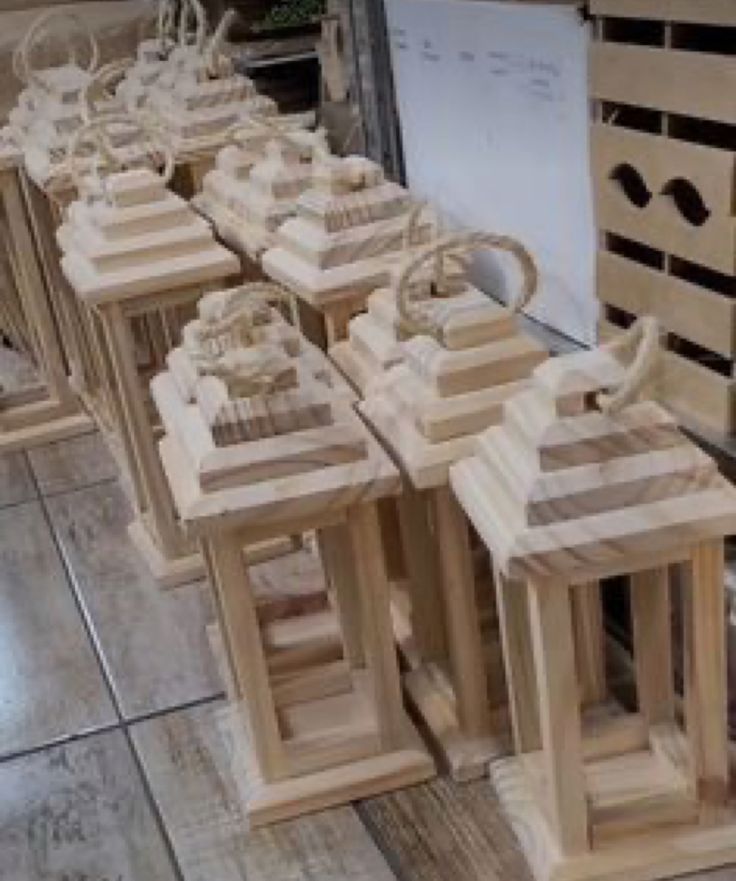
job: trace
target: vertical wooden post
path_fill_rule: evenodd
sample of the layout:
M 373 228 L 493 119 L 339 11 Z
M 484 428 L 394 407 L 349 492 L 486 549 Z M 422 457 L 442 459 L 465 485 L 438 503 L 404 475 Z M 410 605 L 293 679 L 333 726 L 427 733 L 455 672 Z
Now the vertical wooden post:
M 436 538 L 439 548 L 448 649 L 456 698 L 457 715 L 461 730 L 469 737 L 483 737 L 490 733 L 491 725 L 488 689 L 474 579 L 474 571 L 467 524 L 464 514 L 448 486 L 432 491 L 436 522 Z
M 685 633 L 686 637 L 685 680 L 686 724 L 693 760 L 694 785 L 705 820 L 719 814 L 728 799 L 729 774 L 727 698 L 726 633 L 724 582 L 724 552 L 722 540 L 710 540 L 697 545 L 692 552 L 690 585 L 684 584 Z
M 353 669 L 365 667 L 365 656 L 363 643 L 361 601 L 355 575 L 355 564 L 350 533 L 345 524 L 318 530 L 318 541 L 325 571 L 331 587 L 334 591 L 341 621 L 341 630 L 346 657 Z
M 607 698 L 604 634 L 600 585 L 597 581 L 573 586 L 571 590 L 572 611 L 578 674 L 582 703 L 588 705 L 602 702 Z
M 229 533 L 209 538 L 208 560 L 213 570 L 213 584 L 217 594 L 216 606 L 219 612 L 224 644 L 230 659 L 238 697 L 244 701 L 248 711 L 253 745 L 263 779 L 267 782 L 286 776 L 288 768 L 269 679 L 268 668 L 242 547 L 235 534 Z
M 634 659 L 639 709 L 649 725 L 673 721 L 675 710 L 674 683 L 671 631 L 671 612 L 669 568 L 663 567 L 632 574 L 630 581 L 631 612 L 633 629 Z
M 527 592 L 525 583 L 508 580 L 496 569 L 495 580 L 499 625 L 503 649 L 510 714 L 516 754 L 532 752 L 541 749 L 538 694 L 536 689 L 534 659 L 530 639 L 530 624 Z
M 428 502 L 426 494 L 417 491 L 406 481 L 401 496 L 397 499 L 400 528 L 411 598 L 411 621 L 413 638 L 421 661 L 430 662 L 446 659 L 447 654 L 442 607 L 442 598 L 438 568 L 439 562 L 428 520 Z
M 569 586 L 564 581 L 529 582 L 530 620 L 539 702 L 540 727 L 544 760 L 549 819 L 563 855 L 583 854 L 589 850 L 588 816 L 585 788 L 579 695 L 576 672 Z
M 389 587 L 384 564 L 379 522 L 375 504 L 362 504 L 348 509 L 348 524 L 351 535 L 361 602 L 362 626 L 367 663 L 371 674 L 381 742 L 384 748 L 395 748 L 404 741 L 406 721 L 402 701 L 400 679 L 391 623 Z

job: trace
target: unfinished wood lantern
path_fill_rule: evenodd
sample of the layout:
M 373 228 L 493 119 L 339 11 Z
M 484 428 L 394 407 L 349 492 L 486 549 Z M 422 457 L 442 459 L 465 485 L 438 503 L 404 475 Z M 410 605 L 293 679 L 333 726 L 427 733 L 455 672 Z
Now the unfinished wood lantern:
M 381 380 L 370 387 L 360 410 L 402 466 L 406 486 L 398 502 L 409 588 L 409 596 L 396 595 L 397 636 L 410 668 L 404 679 L 408 695 L 434 736 L 455 778 L 466 779 L 484 774 L 489 757 L 505 750 L 503 721 L 496 711 L 506 704 L 499 645 L 493 626 L 492 587 L 476 583 L 471 538 L 466 521 L 448 486 L 449 466 L 472 450 L 474 435 L 501 420 L 503 402 L 523 387 L 533 368 L 546 358 L 546 352 L 516 327 L 516 313 L 534 293 L 538 279 L 534 263 L 525 248 L 513 240 L 484 233 L 448 234 L 417 251 L 398 272 L 391 304 L 381 295 L 381 307 L 390 311 L 395 328 L 390 332 L 401 345 L 403 362 L 387 370 Z M 480 248 L 508 250 L 520 261 L 524 277 L 522 293 L 511 308 L 504 307 L 456 275 L 449 286 L 443 272 L 447 259 L 463 260 Z M 417 274 L 424 283 L 415 284 Z
M 262 263 L 265 272 L 295 293 L 303 306 L 303 327 L 310 337 L 323 346 L 345 338 L 350 317 L 364 309 L 367 297 L 375 288 L 388 283 L 392 266 L 406 250 L 406 226 L 414 204 L 407 189 L 386 180 L 379 165 L 363 157 L 351 156 L 339 158 L 318 150 L 314 160 L 313 185 L 297 199 L 296 216 L 286 221 L 276 232 L 275 245 L 263 254 Z M 421 244 L 431 237 L 434 224 L 424 217 L 414 226 L 415 244 Z
M 327 149 L 325 132 L 321 131 L 314 133 L 304 130 L 282 130 L 278 122 L 270 123 L 260 123 L 266 131 L 267 142 L 263 150 L 263 156 L 250 166 L 241 182 L 236 176 L 244 171 L 242 163 L 235 167 L 236 180 L 218 167 L 205 177 L 202 196 L 195 203 L 196 207 L 212 220 L 220 237 L 238 252 L 243 254 L 252 261 L 258 261 L 263 252 L 273 245 L 277 228 L 296 212 L 296 200 L 312 183 L 312 158 L 315 148 Z M 222 159 L 226 161 L 231 160 L 231 154 Z
M 179 44 L 169 55 L 164 69 L 150 86 L 145 108 L 151 111 L 165 130 L 177 157 L 186 158 L 192 177 L 191 184 L 196 192 L 201 189 L 204 174 L 211 169 L 217 151 L 227 143 L 230 130 L 251 115 L 273 113 L 274 107 L 272 100 L 259 95 L 252 81 L 235 71 L 233 60 L 224 50 L 225 37 L 236 14 L 233 9 L 226 12 L 212 35 L 207 37 L 207 17 L 199 0 L 186 0 L 181 16 Z M 195 14 L 196 27 L 192 44 L 188 32 L 188 8 Z
M 0 360 L 0 453 L 75 436 L 92 428 L 91 419 L 83 411 L 69 384 L 61 345 L 33 239 L 19 178 L 20 153 L 8 143 L 0 155 L 0 231 L 5 257 L 0 328 L 11 349 L 3 348 Z
M 250 823 L 261 825 L 425 780 L 435 771 L 403 708 L 376 503 L 401 488 L 397 471 L 342 394 L 334 392 L 314 374 L 312 348 L 294 337 L 259 298 L 237 290 L 208 295 L 199 311 L 204 317 L 187 331 L 185 347 L 170 362 L 170 371 L 154 380 L 153 389 L 166 429 L 161 455 L 181 519 L 201 541 L 213 586 L 235 703 L 225 721 L 232 746 L 233 770 Z M 300 609 L 277 629 L 260 611 L 249 577 L 249 550 L 258 543 L 315 530 L 331 599 L 325 609 Z
M 65 277 L 86 311 L 87 328 L 93 343 L 106 410 L 112 416 L 110 444 L 119 453 L 132 486 L 137 517 L 129 532 L 159 581 L 169 585 L 191 580 L 203 572 L 201 559 L 179 526 L 156 451 L 155 426 L 148 402 L 148 378 L 159 368 L 168 349 L 177 341 L 182 325 L 204 291 L 239 271 L 237 258 L 214 241 L 209 225 L 180 198 L 165 188 L 173 168 L 173 157 L 169 152 L 162 176 L 149 168 L 121 169 L 114 154 L 105 148 L 105 160 L 113 164 L 110 172 L 102 176 L 88 176 L 77 181 L 82 197 L 70 206 L 65 221 L 56 234 L 64 255 L 60 264 Z M 92 124 L 103 140 L 108 126 L 120 119 L 111 116 Z M 140 353 L 141 338 L 148 341 L 146 353 Z
M 490 763 L 491 778 L 537 879 L 653 879 L 710 868 L 736 859 L 736 814 L 729 794 L 723 536 L 736 530 L 736 492 L 717 472 L 716 465 L 684 436 L 663 408 L 647 399 L 647 380 L 659 359 L 657 323 L 651 318 L 640 320 L 629 333 L 608 348 L 553 359 L 536 369 L 530 386 L 506 405 L 504 423 L 479 436 L 474 455 L 451 468 L 451 483 L 459 501 L 493 555 L 498 570 L 497 589 L 516 755 Z M 577 651 L 572 614 L 574 589 L 613 576 L 629 579 L 638 706 L 630 713 L 607 694 L 597 706 L 582 707 L 581 672 L 585 662 Z M 680 584 L 684 622 L 683 718 L 678 714 L 671 637 L 671 591 Z

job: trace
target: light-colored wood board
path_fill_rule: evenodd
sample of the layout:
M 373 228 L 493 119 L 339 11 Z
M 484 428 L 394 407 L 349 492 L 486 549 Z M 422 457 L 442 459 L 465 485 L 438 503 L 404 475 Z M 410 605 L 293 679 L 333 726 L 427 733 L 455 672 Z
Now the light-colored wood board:
M 15 452 L 0 456 L 0 507 L 16 504 L 36 498 L 36 490 L 26 456 L 21 452 Z
M 686 180 L 694 185 L 709 210 L 721 217 L 734 215 L 732 195 L 736 170 L 736 157 L 732 151 L 684 141 L 596 122 L 592 128 L 591 135 L 594 172 L 600 187 L 619 165 L 629 164 L 641 175 L 648 190 L 655 198 L 659 198 L 666 185 L 678 179 Z
M 473 782 L 458 787 L 446 779 L 439 779 L 433 782 L 359 803 L 357 811 L 383 852 L 389 854 L 396 873 L 404 881 L 447 881 L 451 878 L 466 881 L 528 881 L 531 876 L 492 791 L 486 781 Z
M 640 208 L 632 203 L 617 180 L 606 179 L 598 185 L 596 196 L 597 225 L 601 229 L 647 245 L 652 248 L 665 252 L 725 274 L 733 274 L 736 268 L 736 219 L 712 214 L 701 226 L 691 223 L 681 214 L 672 198 L 659 195 L 644 208 Z
M 27 454 L 42 497 L 79 489 L 114 478 L 119 474 L 115 462 L 101 435 L 95 431 L 78 437 L 34 448 Z
M 115 723 L 117 719 L 108 690 L 79 615 L 60 559 L 39 502 L 31 502 L 0 510 L 0 601 L 3 610 L 0 619 L 0 695 L 0 755 L 26 750 L 87 730 Z
M 597 43 L 592 46 L 590 57 L 590 93 L 593 98 L 644 107 L 726 123 L 736 123 L 736 103 L 732 100 L 736 88 L 736 61 L 734 57 L 688 51 L 618 44 Z
M 249 833 L 231 775 L 227 749 L 216 724 L 216 716 L 223 706 L 219 701 L 196 708 L 177 712 L 136 724 L 132 730 L 132 737 L 186 881 L 315 881 L 393 881 L 394 877 L 380 852 L 350 807 L 340 808 Z
M 730 0 L 590 0 L 590 10 L 593 15 L 627 18 L 663 20 L 667 21 L 716 25 L 736 26 L 736 9 Z
M 597 293 L 602 302 L 638 316 L 651 315 L 660 321 L 664 329 L 727 358 L 733 358 L 736 353 L 736 300 L 724 294 L 718 293 L 647 267 L 616 254 L 601 251 L 598 256 Z
M 162 592 L 129 541 L 126 530 L 131 513 L 123 492 L 116 483 L 110 482 L 75 492 L 56 496 L 46 501 L 53 525 L 72 572 L 81 600 L 100 645 L 119 703 L 127 719 L 218 694 L 223 689 L 206 640 L 205 627 L 212 617 L 211 600 L 207 585 L 199 582 L 182 586 L 175 591 Z
M 0 764 L 0 879 L 6 881 L 145 881 L 177 881 L 180 877 L 173 866 L 130 749 L 122 732 L 116 731 L 91 736 Z

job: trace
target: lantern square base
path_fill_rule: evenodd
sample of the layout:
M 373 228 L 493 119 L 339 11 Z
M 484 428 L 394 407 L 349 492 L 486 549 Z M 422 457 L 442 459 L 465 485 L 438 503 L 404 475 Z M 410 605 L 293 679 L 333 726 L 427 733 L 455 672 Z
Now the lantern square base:
M 574 855 L 561 855 L 542 807 L 530 768 L 537 764 L 533 754 L 497 760 L 491 763 L 489 770 L 490 781 L 498 795 L 502 808 L 514 831 L 536 881 L 651 881 L 716 868 L 736 862 L 736 806 L 730 805 L 710 821 L 699 819 L 697 804 L 683 792 L 673 790 L 660 798 L 658 805 L 649 804 L 629 830 L 609 830 L 610 834 L 596 834 L 594 826 L 590 851 Z M 607 782 L 599 781 L 597 801 L 606 801 L 605 786 L 618 790 L 621 786 L 621 774 L 612 774 Z M 655 816 L 660 821 L 657 826 L 651 823 Z

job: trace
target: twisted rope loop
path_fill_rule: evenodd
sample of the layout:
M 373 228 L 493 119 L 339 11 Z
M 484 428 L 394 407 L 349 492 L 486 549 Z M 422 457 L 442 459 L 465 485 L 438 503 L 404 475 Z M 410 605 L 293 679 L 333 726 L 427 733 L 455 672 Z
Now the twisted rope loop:
M 123 78 L 134 62 L 132 58 L 126 58 L 113 61 L 99 67 L 90 79 L 81 96 L 81 112 L 83 123 L 88 124 L 97 115 L 97 108 L 100 103 L 113 101 L 115 97 L 115 88 Z
M 457 260 L 464 269 L 472 253 L 487 249 L 498 250 L 512 254 L 520 265 L 523 279 L 520 292 L 508 306 L 510 312 L 517 313 L 525 307 L 536 292 L 538 285 L 538 271 L 531 255 L 521 243 L 512 237 L 477 231 L 478 232 L 449 233 L 419 249 L 402 265 L 393 284 L 398 316 L 398 330 L 405 335 L 429 335 L 442 342 L 444 329 L 432 310 L 430 299 L 448 290 L 446 271 L 448 261 Z M 430 261 L 434 263 L 433 278 L 429 286 L 430 298 L 418 298 L 411 283 L 416 273 Z
M 173 149 L 160 128 L 153 124 L 144 115 L 134 116 L 121 112 L 104 114 L 93 119 L 78 129 L 74 134 L 68 146 L 65 162 L 65 167 L 77 192 L 81 192 L 83 173 L 81 165 L 81 146 L 91 141 L 98 157 L 95 168 L 95 174 L 100 177 L 101 166 L 99 160 L 102 160 L 107 175 L 124 170 L 128 164 L 127 160 L 116 153 L 113 147 L 111 127 L 129 125 L 138 127 L 152 145 L 151 155 L 156 158 L 163 157 L 162 170 L 158 173 L 164 184 L 168 184 L 175 170 L 175 155 Z M 100 187 L 104 192 L 104 183 Z
M 87 41 L 90 55 L 85 70 L 91 74 L 99 65 L 99 47 L 96 37 L 78 12 L 60 9 L 50 9 L 36 18 L 29 27 L 13 53 L 12 66 L 14 74 L 25 85 L 33 84 L 42 90 L 47 86 L 32 66 L 30 56 L 42 39 L 51 34 L 51 26 L 56 20 L 71 22 L 75 28 Z M 70 65 L 77 63 L 76 51 L 68 35 L 66 41 L 67 61 Z
M 597 396 L 596 403 L 600 410 L 607 415 L 615 415 L 636 399 L 653 379 L 661 358 L 660 329 L 659 321 L 651 316 L 645 316 L 638 319 L 627 331 L 611 342 L 600 348 L 620 361 L 630 361 L 626 375 L 617 389 L 602 392 Z

